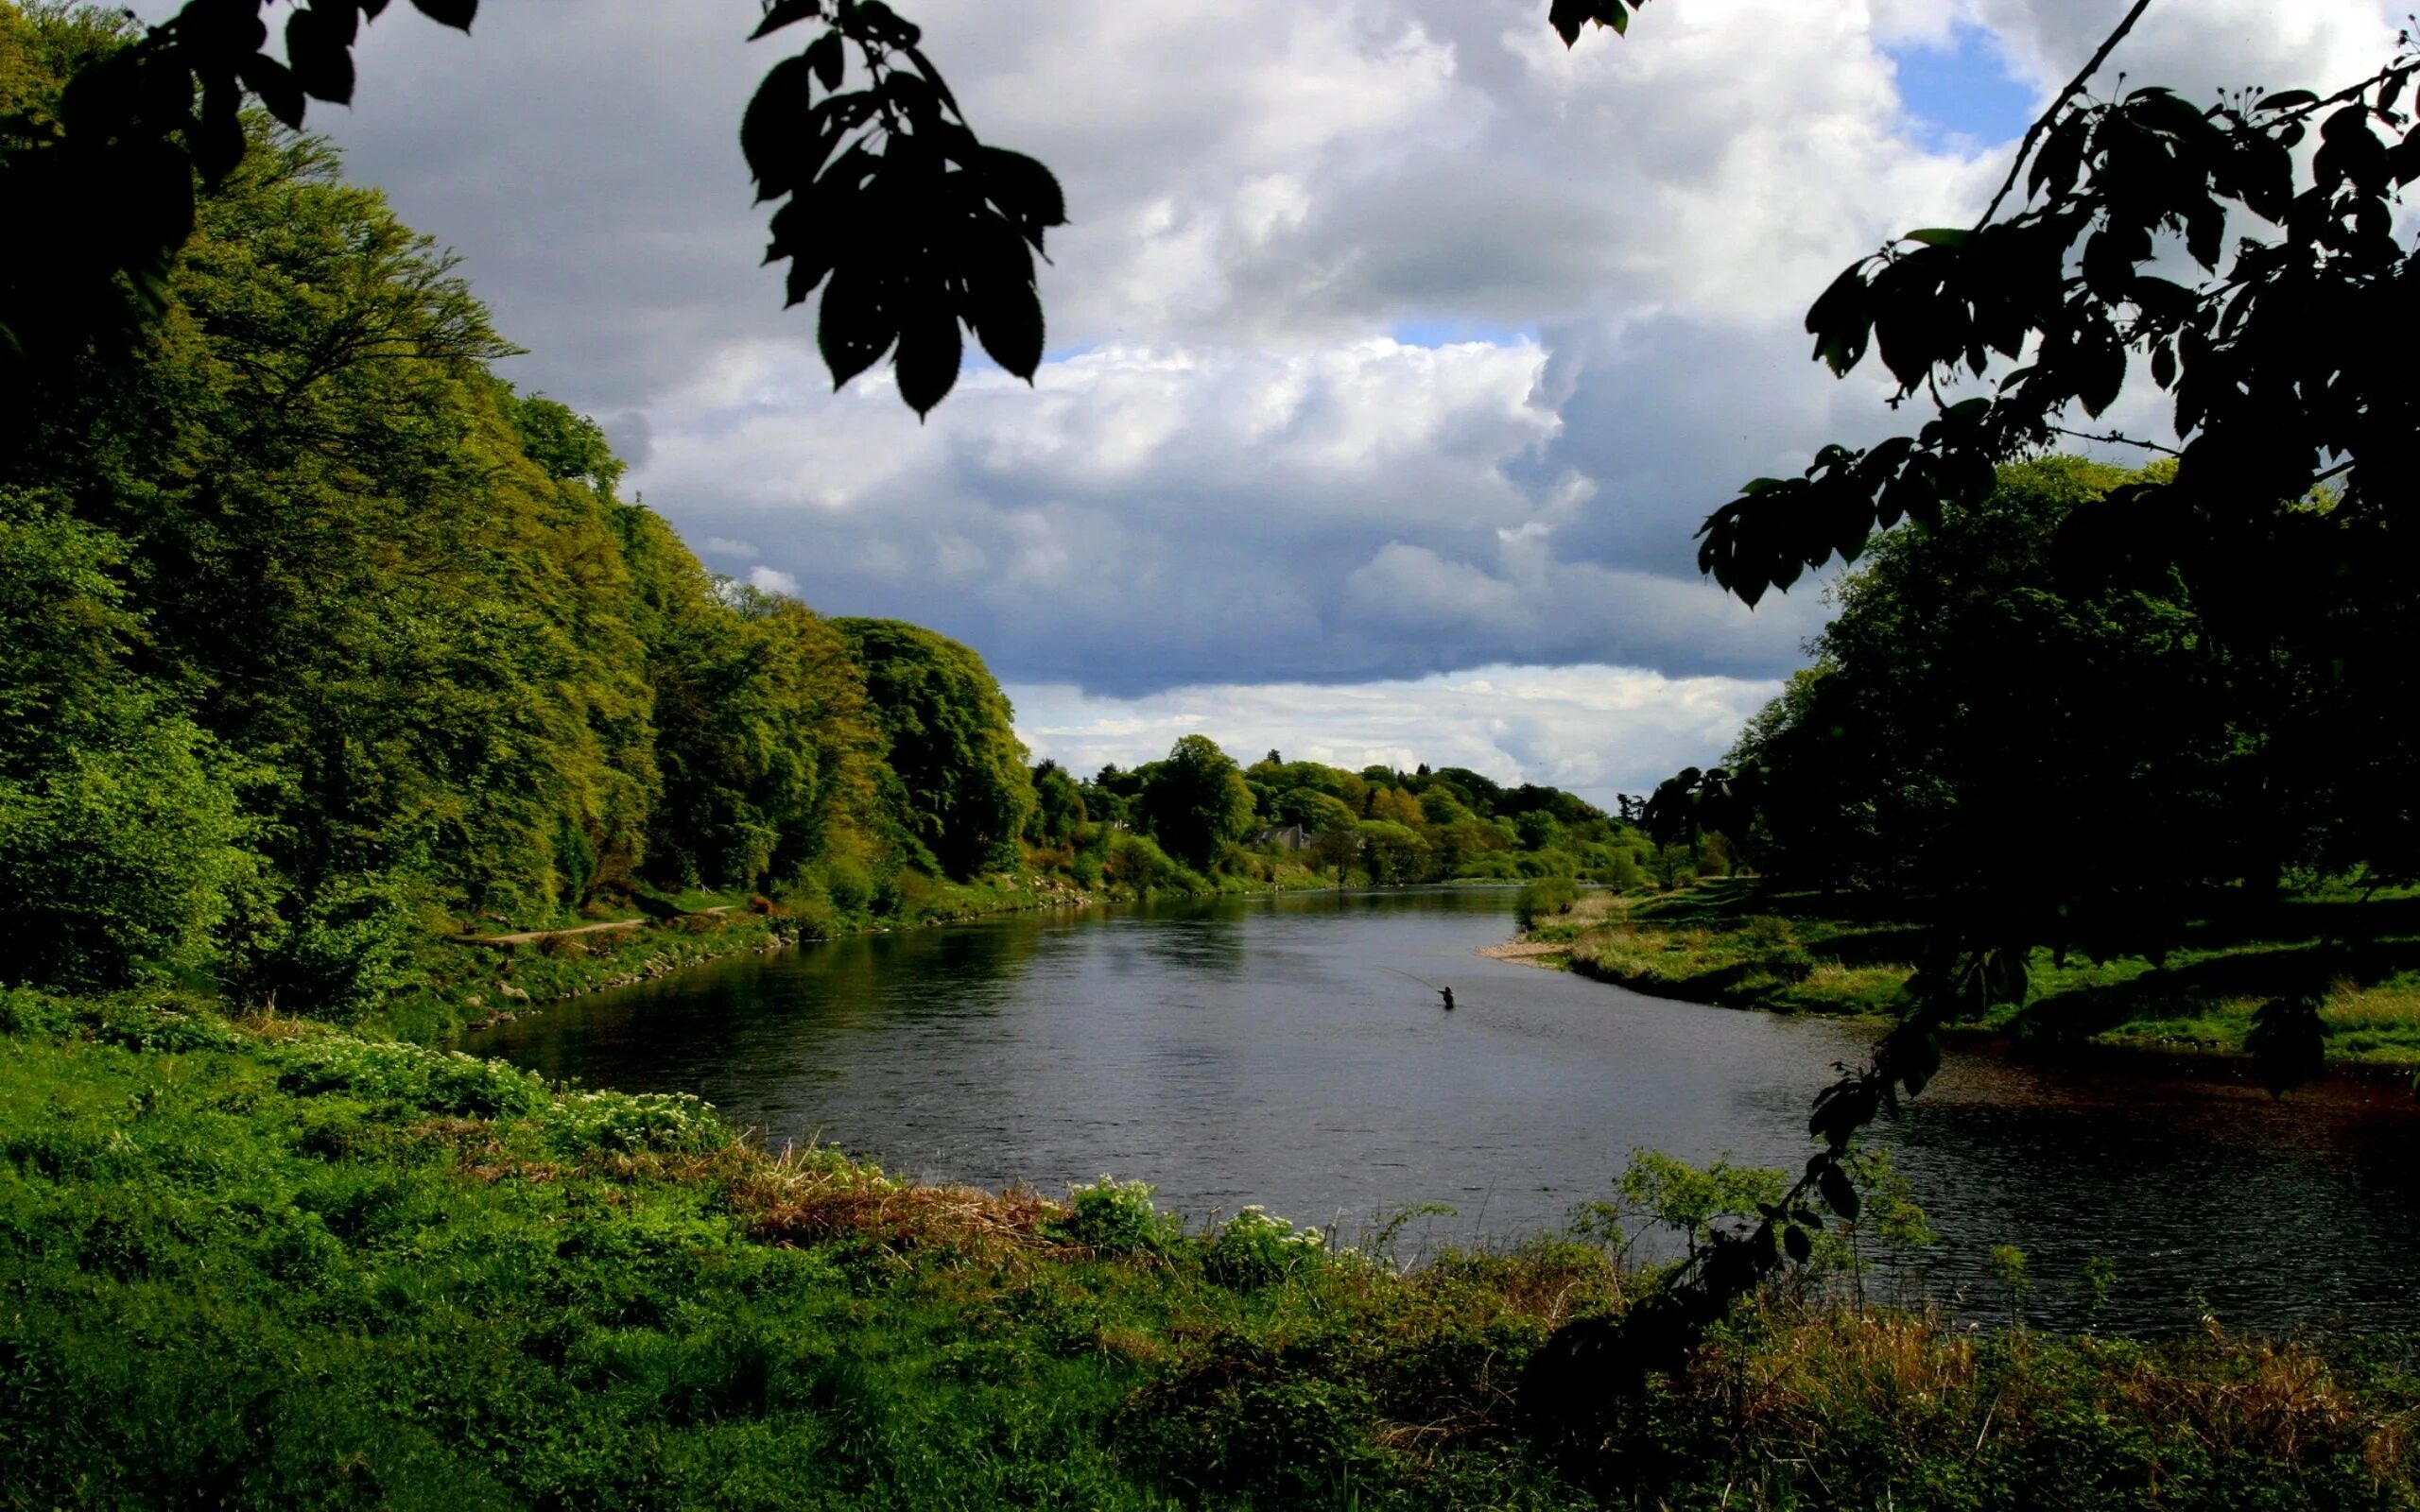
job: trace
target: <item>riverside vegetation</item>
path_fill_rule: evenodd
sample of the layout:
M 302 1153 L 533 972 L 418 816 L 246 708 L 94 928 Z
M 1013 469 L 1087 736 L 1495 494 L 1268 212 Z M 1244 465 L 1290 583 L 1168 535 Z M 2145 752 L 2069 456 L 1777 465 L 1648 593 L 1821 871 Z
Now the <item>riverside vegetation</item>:
M 2373 728 L 2390 698 L 2357 694 L 2350 662 L 2325 677 L 2299 670 L 2281 644 L 2256 651 L 2222 637 L 2247 608 L 2166 567 L 2110 576 L 2078 564 L 2078 540 L 2111 496 L 2163 475 L 2055 456 L 2003 468 L 1990 496 L 1922 531 L 1886 535 L 1833 590 L 1838 614 L 1808 645 L 1815 659 L 1746 727 L 1720 766 L 1687 769 L 1626 807 L 1681 876 L 1720 878 L 1713 885 L 1546 925 L 1574 969 L 1660 995 L 1780 1010 L 1893 1015 L 1915 998 L 1945 942 L 1987 940 L 2005 962 L 1997 986 L 1959 1007 L 1962 1022 L 2048 1039 L 2101 1039 L 2260 1055 L 2279 1086 L 2333 1057 L 2395 1065 L 2420 1064 L 2420 900 L 2410 890 L 2408 741 Z M 2389 645 L 2392 604 L 2367 604 Z M 2325 521 L 2336 502 L 2322 493 L 2304 511 Z
M 2041 1042 L 2087 1042 L 2195 1052 L 2247 1054 L 2261 1005 L 2284 994 L 2314 993 L 2328 1031 L 2327 1056 L 2340 1063 L 2407 1069 L 2420 1065 L 2420 901 L 2411 897 L 2316 893 L 2284 901 L 2256 917 L 2191 920 L 2160 962 L 2138 956 L 2061 959 L 2048 947 L 2033 952 L 2026 1000 L 1992 1005 L 1967 1021 L 1970 1028 Z M 1546 888 L 1524 893 L 1522 939 L 1546 948 L 1521 956 L 1653 995 L 1740 1008 L 1888 1020 L 1909 993 L 1927 932 L 1874 902 L 1790 889 L 1770 878 L 1729 876 L 1702 879 L 1670 893 L 1622 895 Z
M 1685 1246 L 1780 1191 L 1782 1176 L 1643 1158 L 1573 1233 L 1497 1253 L 1441 1253 L 1403 1269 L 1379 1232 L 1350 1246 L 1254 1211 L 1190 1228 L 1153 1210 L 1146 1187 L 1105 1180 L 1060 1199 L 909 1186 L 826 1152 L 755 1149 L 693 1099 L 561 1090 L 510 1067 L 281 1017 L 218 1018 L 207 1005 L 149 992 L 71 1001 L 18 988 L 0 997 L 0 1499 L 12 1505 L 178 1504 L 1338 1507 L 2417 1507 L 2420 1356 L 2401 1339 L 2270 1344 L 2208 1331 L 2168 1342 L 1968 1330 L 1920 1308 L 1865 1307 L 1837 1281 L 1922 1224 L 1877 1171 L 1856 1249 L 1838 1232 L 1798 1286 L 1771 1291 L 1719 1332 L 1687 1371 L 1582 1436 L 1560 1428 L 1554 1384 L 1530 1368 L 1559 1323 L 1622 1313 L 1656 1274 L 1623 1246 L 1659 1224 Z M 2013 1256 L 2001 1269 L 2013 1303 L 2026 1278 Z

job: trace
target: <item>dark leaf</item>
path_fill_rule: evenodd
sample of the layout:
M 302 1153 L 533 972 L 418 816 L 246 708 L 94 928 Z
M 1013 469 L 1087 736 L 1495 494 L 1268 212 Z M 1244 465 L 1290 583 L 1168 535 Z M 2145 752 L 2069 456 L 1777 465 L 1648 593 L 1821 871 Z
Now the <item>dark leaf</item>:
M 922 417 L 937 405 L 956 383 L 962 356 L 962 341 L 957 318 L 945 308 L 928 305 L 909 315 L 901 331 L 894 362 L 901 397 Z
M 355 12 L 344 6 L 317 5 L 292 12 L 285 32 L 289 66 L 302 89 L 311 97 L 344 105 L 353 99 L 356 77 L 350 50 L 354 32 Z
M 824 13 L 823 0 L 777 0 L 766 9 L 761 23 L 748 40 L 753 41 L 804 20 L 821 18 Z
M 831 30 L 820 37 L 805 49 L 802 56 L 826 92 L 838 91 L 845 76 L 846 57 L 843 37 L 836 30 Z
M 262 102 L 272 117 L 291 129 L 300 129 L 304 117 L 305 102 L 303 92 L 291 70 L 274 59 L 264 55 L 256 55 L 240 66 L 239 75 L 245 84 Z
M 2318 95 L 2309 90 L 2296 89 L 2270 94 L 2258 101 L 2253 109 L 2262 112 L 2292 110 L 2318 103 Z
M 1029 381 L 1042 360 L 1046 338 L 1045 317 L 1041 303 L 1030 281 L 1003 273 L 980 279 L 973 284 L 970 320 L 985 352 L 1008 372 Z
M 775 64 L 759 85 L 744 113 L 740 132 L 743 154 L 757 183 L 759 202 L 794 192 L 814 172 L 797 161 L 811 130 L 809 90 L 811 68 L 805 57 L 792 56 Z
M 1817 1187 L 1828 1208 L 1844 1220 L 1853 1221 L 1858 1217 L 1861 1208 L 1861 1201 L 1853 1182 L 1841 1165 L 1835 1161 L 1826 1164 L 1818 1177 Z
M 894 315 L 889 308 L 885 284 L 859 266 L 845 266 L 836 271 L 822 297 L 819 318 L 819 348 L 838 389 L 867 369 L 890 349 L 899 328 Z
M 478 0 L 412 0 L 413 5 L 424 14 L 442 25 L 466 31 L 470 29 L 476 11 Z
M 921 29 L 901 17 L 881 0 L 856 0 L 856 4 L 840 13 L 839 20 L 852 32 L 887 47 L 903 49 L 914 46 L 921 39 Z
M 200 118 L 188 129 L 188 146 L 199 171 L 207 184 L 222 182 L 242 160 L 247 146 L 239 112 L 240 97 L 232 79 L 214 81 L 205 87 Z
M 1042 246 L 1044 229 L 1066 224 L 1064 198 L 1056 178 L 1043 163 L 1028 156 L 1000 148 L 983 147 L 976 159 L 988 196 L 1038 250 Z
M 2071 357 L 2069 370 L 2076 398 L 2089 415 L 2098 418 L 2114 403 L 2122 387 L 2127 370 L 2127 353 L 2113 335 L 2102 334 L 2101 337 L 2077 349 Z
M 1812 1248 L 1811 1241 L 1806 1228 L 1791 1226 L 1783 1231 L 1783 1243 L 1790 1260 L 1803 1265 L 1810 1259 Z
M 954 113 L 959 112 L 958 103 L 938 70 L 919 48 L 909 46 L 903 49 L 918 72 L 930 86 L 942 104 Z
M 1905 233 L 1903 240 L 1915 242 L 1933 247 L 1955 248 L 1968 241 L 1975 232 L 1963 228 L 1937 227 L 1921 229 Z

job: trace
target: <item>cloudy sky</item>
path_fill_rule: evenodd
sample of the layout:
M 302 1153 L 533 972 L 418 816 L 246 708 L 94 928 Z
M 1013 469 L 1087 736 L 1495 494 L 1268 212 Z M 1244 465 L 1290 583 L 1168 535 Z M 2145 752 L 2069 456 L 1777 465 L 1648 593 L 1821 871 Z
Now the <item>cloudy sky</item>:
M 1546 26 L 1544 0 L 902 0 L 982 135 L 1051 163 L 1071 205 L 1044 280 L 1050 351 L 1033 387 L 978 369 L 921 426 L 878 372 L 833 394 L 804 309 L 785 313 L 735 135 L 740 110 L 776 48 L 748 43 L 752 0 L 490 0 L 469 39 L 393 7 L 370 33 L 356 108 L 313 112 L 412 224 L 456 249 L 506 332 L 531 351 L 508 374 L 599 418 L 632 465 L 631 483 L 720 571 L 797 594 L 823 611 L 908 617 L 973 644 L 1008 685 L 1030 746 L 1082 769 L 1148 758 L 1197 729 L 1239 753 L 1465 765 L 1609 798 L 1719 752 L 1790 668 L 1824 608 L 1808 586 L 1748 612 L 1697 576 L 1691 532 L 1747 476 L 1797 468 L 1816 444 L 1885 433 L 1876 381 L 1833 382 L 1807 360 L 1802 311 L 1839 268 L 1897 230 L 1974 217 L 2032 112 L 2125 8 L 2114 0 L 1654 0 L 1621 41 L 1599 31 L 1567 53 Z M 2134 77 L 2188 90 L 2346 81 L 2387 55 L 2400 8 L 2369 0 L 2158 0 L 2119 60 Z

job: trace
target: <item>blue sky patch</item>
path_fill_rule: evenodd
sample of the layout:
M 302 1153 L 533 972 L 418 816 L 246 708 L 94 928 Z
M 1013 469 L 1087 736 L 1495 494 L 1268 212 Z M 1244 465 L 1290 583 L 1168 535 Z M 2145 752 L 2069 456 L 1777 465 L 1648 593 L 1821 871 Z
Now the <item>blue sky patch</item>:
M 2037 112 L 2032 88 L 2011 77 L 1994 38 L 1984 27 L 1960 23 L 1946 46 L 1914 44 L 1888 50 L 1896 66 L 1898 88 L 1912 135 L 1927 146 L 1945 146 L 1950 138 L 1962 135 L 1988 145 L 2020 138 Z
M 1419 318 L 1396 321 L 1390 333 L 1392 339 L 1404 346 L 1436 348 L 1453 344 L 1477 341 L 1495 346 L 1510 346 L 1537 337 L 1535 325 L 1512 326 L 1461 318 Z

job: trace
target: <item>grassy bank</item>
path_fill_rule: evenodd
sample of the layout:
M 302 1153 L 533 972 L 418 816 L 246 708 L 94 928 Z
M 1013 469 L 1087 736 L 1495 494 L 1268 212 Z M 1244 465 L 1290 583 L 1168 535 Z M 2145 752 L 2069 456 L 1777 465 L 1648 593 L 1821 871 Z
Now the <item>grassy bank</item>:
M 16 991 L 0 1004 L 0 1505 L 184 1504 L 1284 1507 L 2420 1506 L 2411 1439 L 2420 1423 L 2420 1363 L 2411 1341 L 2274 1345 L 2218 1333 L 2161 1344 L 1956 1331 L 1927 1316 L 1768 1298 L 1681 1381 L 1577 1441 L 1546 1434 L 1536 1413 L 1569 1401 L 1520 1389 L 1524 1365 L 1561 1321 L 1621 1310 L 1639 1283 L 1596 1244 L 1545 1240 L 1509 1253 L 1443 1255 L 1408 1273 L 1248 1211 L 1213 1231 L 1181 1229 L 1131 1187 L 1080 1190 L 1071 1201 L 908 1186 L 823 1152 L 773 1155 L 749 1147 L 694 1101 L 556 1090 L 505 1066 L 275 1019 L 235 1023 L 158 1000 L 73 1004 Z
M 2099 963 L 2035 951 L 2028 1002 L 1996 1009 L 1979 1026 L 2020 1036 L 2197 1051 L 2241 1052 L 2256 1008 L 2272 998 L 2308 993 L 2322 1001 L 2332 1059 L 2396 1067 L 2420 1066 L 2420 897 L 2290 900 L 2252 919 L 2197 922 L 2164 962 L 2128 956 Z M 1534 959 L 1651 994 L 1737 1007 L 1849 1016 L 1887 1016 L 1911 974 L 1923 936 L 1920 928 L 1849 902 L 1782 890 L 1756 879 L 1724 879 L 1675 893 L 1631 897 L 1585 894 L 1565 912 L 1542 914 L 1523 940 L 1562 948 Z

